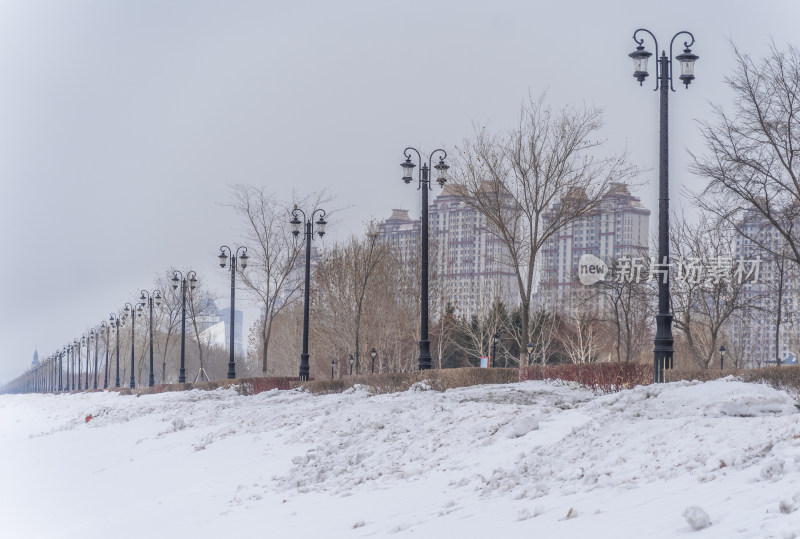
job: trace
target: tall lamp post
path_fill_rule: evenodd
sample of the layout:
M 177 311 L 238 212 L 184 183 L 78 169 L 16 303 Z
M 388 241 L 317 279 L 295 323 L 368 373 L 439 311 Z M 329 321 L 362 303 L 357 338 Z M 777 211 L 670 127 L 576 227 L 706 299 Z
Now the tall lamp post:
M 110 325 L 103 320 L 100 325 L 101 329 L 105 329 L 105 357 L 104 380 L 103 389 L 108 389 L 108 378 L 109 356 L 109 349 Z
M 83 336 L 86 347 L 86 361 L 85 378 L 85 382 L 84 389 L 87 390 L 89 389 L 89 375 L 91 355 L 90 354 L 90 346 L 94 336 L 94 332 L 92 328 L 88 333 Z
M 61 392 L 63 391 L 63 380 L 62 376 L 63 374 L 63 364 L 64 354 L 67 352 L 65 347 L 59 351 L 58 356 L 58 391 Z
M 310 248 L 315 232 L 321 239 L 326 231 L 327 222 L 324 218 L 326 214 L 325 210 L 319 208 L 314 210 L 308 218 L 304 211 L 300 209 L 295 205 L 291 213 L 293 219 L 289 222 L 292 226 L 292 234 L 296 237 L 299 237 L 301 226 L 305 222 L 305 239 L 306 249 L 304 295 L 304 321 L 301 360 L 299 372 L 300 381 L 307 381 L 309 378 L 309 356 L 308 349 L 309 315 L 310 277 L 310 266 L 311 252 Z M 314 223 L 313 218 L 319 212 L 319 219 Z M 299 220 L 299 215 L 303 215 L 303 221 Z
M 421 230 L 421 269 L 420 274 L 421 306 L 420 331 L 418 369 L 423 370 L 432 369 L 432 358 L 430 352 L 428 313 L 428 273 L 429 259 L 428 255 L 429 247 L 428 222 L 429 218 L 428 191 L 432 189 L 429 178 L 433 156 L 438 153 L 442 153 L 437 164 L 433 166 L 437 172 L 437 181 L 442 188 L 447 180 L 446 173 L 449 167 L 445 164 L 444 159 L 448 156 L 443 149 L 436 149 L 430 155 L 427 163 L 423 163 L 423 158 L 418 150 L 412 147 L 407 147 L 404 151 L 405 161 L 401 165 L 403 172 L 403 181 L 407 184 L 411 183 L 415 166 L 411 159 L 411 151 L 416 153 L 420 167 L 418 179 L 418 188 L 422 193 Z
M 161 295 L 159 290 L 155 290 L 151 293 L 145 290 L 141 290 L 139 308 L 149 306 L 149 335 L 150 339 L 149 346 L 149 374 L 148 383 L 149 387 L 154 387 L 153 352 L 153 305 L 155 301 L 156 306 L 160 306 Z
M 334 380 L 334 373 L 335 361 L 336 360 L 332 359 L 330 364 L 331 368 L 331 380 Z
M 693 35 L 687 31 L 680 31 L 673 36 L 670 42 L 669 56 L 663 51 L 657 62 L 656 83 L 654 90 L 660 90 L 660 141 L 659 164 L 659 238 L 657 267 L 662 279 L 658 280 L 658 313 L 656 317 L 656 333 L 654 341 L 654 383 L 664 383 L 664 369 L 673 368 L 674 342 L 672 330 L 673 317 L 670 311 L 669 268 L 669 191 L 668 168 L 668 91 L 673 91 L 672 62 L 674 40 L 680 35 L 686 34 L 692 40 L 684 42 L 684 52 L 674 57 L 680 62 L 681 73 L 679 78 L 687 88 L 693 79 L 694 63 L 698 58 L 689 48 L 695 41 Z M 644 38 L 637 38 L 638 32 L 646 32 L 653 40 L 657 52 L 659 50 L 658 43 L 654 35 L 649 30 L 641 28 L 634 31 L 633 38 L 637 45 L 636 50 L 629 55 L 634 63 L 634 77 L 642 84 L 649 74 L 647 70 L 648 59 L 652 54 L 643 48 Z
M 355 360 L 354 359 L 353 355 L 351 353 L 348 360 L 350 369 L 349 372 L 350 376 L 352 376 L 353 372 L 353 368 Z
M 77 360 L 77 364 L 78 370 L 77 374 L 78 382 L 78 390 L 80 391 L 83 389 L 81 377 L 81 350 L 83 345 L 86 341 L 86 336 L 84 333 L 81 338 L 82 339 L 77 340 L 78 355 Z M 88 345 L 87 347 L 87 357 L 88 355 Z
M 98 359 L 99 337 L 99 328 L 96 332 L 93 327 L 90 332 L 91 336 L 94 341 L 95 347 L 94 367 L 93 378 L 93 389 L 98 389 L 98 382 L 97 378 L 98 372 Z
M 186 290 L 187 280 L 192 290 L 195 289 L 197 281 L 195 271 L 188 271 L 185 277 L 182 272 L 174 269 L 172 283 L 173 290 L 177 289 L 179 282 L 181 286 L 182 302 L 181 337 L 180 360 L 179 383 L 185 383 L 186 379 L 185 362 L 185 343 L 186 299 Z
M 719 350 L 720 358 L 720 370 L 723 370 L 724 366 L 724 358 L 726 351 L 725 347 L 724 346 L 720 346 Z
M 119 329 L 122 324 L 121 318 L 113 313 L 111 313 L 109 319 L 109 326 L 115 327 L 116 331 L 116 363 L 115 388 L 120 388 L 120 380 L 119 357 Z
M 371 362 L 371 374 L 374 374 L 375 359 L 377 358 L 378 354 L 375 348 L 373 347 L 370 352 Z
M 126 302 L 124 308 L 124 315 L 126 318 L 130 315 L 131 323 L 131 369 L 129 385 L 131 389 L 135 389 L 135 372 L 134 374 L 135 366 L 135 321 L 137 316 L 141 316 L 142 312 L 142 309 L 140 305 L 134 306 Z
M 64 390 L 68 392 L 71 390 L 70 379 L 70 356 L 71 344 L 64 345 L 66 356 L 66 382 Z
M 80 353 L 79 342 L 77 338 L 73 340 L 73 355 L 72 353 L 73 362 L 72 377 L 73 375 L 72 386 L 72 390 L 80 390 Z M 76 374 L 76 368 L 77 370 L 77 377 Z M 76 355 L 76 350 L 77 352 L 77 358 Z
M 229 360 L 227 378 L 231 379 L 235 378 L 234 341 L 235 311 L 235 276 L 237 268 L 237 256 L 242 271 L 246 268 L 248 259 L 246 247 L 240 246 L 233 252 L 228 246 L 224 245 L 220 247 L 220 253 L 218 256 L 220 267 L 225 268 L 226 262 L 230 262 L 231 283 L 230 331 L 229 352 Z

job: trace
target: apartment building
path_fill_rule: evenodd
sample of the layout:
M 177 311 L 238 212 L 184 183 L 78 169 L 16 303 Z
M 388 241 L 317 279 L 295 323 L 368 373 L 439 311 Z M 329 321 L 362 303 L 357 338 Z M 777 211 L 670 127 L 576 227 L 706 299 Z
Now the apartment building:
M 429 206 L 429 261 L 432 303 L 438 297 L 454 306 L 458 316 L 469 316 L 473 314 L 487 312 L 495 298 L 500 298 L 510 309 L 518 303 L 515 274 L 508 265 L 509 259 L 505 245 L 491 232 L 489 224 L 484 216 L 465 202 L 450 185 L 445 187 Z M 407 209 L 394 209 L 390 217 L 379 225 L 379 237 L 391 244 L 404 262 L 418 264 L 419 256 L 421 225 L 420 220 L 411 220 Z
M 549 310 L 576 296 L 585 297 L 585 289 L 578 278 L 578 264 L 581 257 L 586 254 L 594 255 L 609 264 L 615 260 L 640 256 L 648 250 L 650 212 L 641 202 L 640 198 L 632 195 L 624 183 L 612 183 L 608 191 L 594 210 L 558 230 L 545 244 L 540 252 L 541 269 L 537 299 L 539 305 Z M 545 225 L 560 208 L 557 204 L 545 218 Z

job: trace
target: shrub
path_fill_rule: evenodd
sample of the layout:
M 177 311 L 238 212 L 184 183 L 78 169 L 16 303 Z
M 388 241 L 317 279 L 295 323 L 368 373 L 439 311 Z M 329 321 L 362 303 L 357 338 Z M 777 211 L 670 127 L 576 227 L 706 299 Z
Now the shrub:
M 646 385 L 653 382 L 653 369 L 651 365 L 632 363 L 589 363 L 585 364 L 539 365 L 526 366 L 520 369 L 520 380 L 558 380 L 575 382 L 585 387 L 604 393 L 609 393 L 640 385 Z
M 764 383 L 781 390 L 785 390 L 796 394 L 800 394 L 800 366 L 784 366 L 776 367 L 766 367 L 761 369 L 740 371 L 738 374 L 743 381 L 757 383 Z
M 357 384 L 368 387 L 373 394 L 380 394 L 407 391 L 413 384 L 424 381 L 432 390 L 441 391 L 453 388 L 485 384 L 494 384 L 511 383 L 519 381 L 519 371 L 515 368 L 457 368 L 449 369 L 417 371 L 402 373 L 386 373 L 348 376 L 338 380 L 317 380 L 303 383 L 299 385 L 312 393 L 319 394 L 340 393 Z
M 739 375 L 743 371 L 738 371 L 734 369 L 718 370 L 720 369 L 669 369 L 665 371 L 665 382 L 672 382 L 684 380 L 689 381 L 709 381 L 719 379 L 731 375 Z

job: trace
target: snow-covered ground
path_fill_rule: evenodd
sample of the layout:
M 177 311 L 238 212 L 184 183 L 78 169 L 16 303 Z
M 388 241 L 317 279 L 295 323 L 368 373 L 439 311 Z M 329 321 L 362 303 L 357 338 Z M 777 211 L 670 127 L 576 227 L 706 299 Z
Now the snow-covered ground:
M 340 395 L 316 396 L 299 391 L 274 391 L 247 397 L 230 390 L 178 392 L 138 397 L 107 394 L 0 396 L 0 538 L 312 537 L 317 538 L 383 536 L 490 538 L 540 537 L 551 538 L 800 537 L 800 417 L 793 397 L 768 387 L 726 380 L 704 383 L 678 383 L 644 387 L 605 396 L 562 385 L 538 382 L 456 389 L 441 393 L 420 389 L 376 397 L 359 388 Z

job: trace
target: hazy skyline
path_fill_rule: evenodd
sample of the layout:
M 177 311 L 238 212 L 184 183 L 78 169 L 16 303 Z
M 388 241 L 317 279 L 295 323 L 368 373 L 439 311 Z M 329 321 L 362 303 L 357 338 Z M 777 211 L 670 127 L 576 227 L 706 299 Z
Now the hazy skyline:
M 228 273 L 215 265 L 220 244 L 239 244 L 241 225 L 227 203 L 230 183 L 265 186 L 288 206 L 293 190 L 302 195 L 325 188 L 336 199 L 325 208 L 338 211 L 322 245 L 345 239 L 372 218 L 385 219 L 396 206 L 420 215 L 419 192 L 401 182 L 399 168 L 404 147 L 453 149 L 479 125 L 496 132 L 512 127 L 525 98 L 546 91 L 553 108 L 572 103 L 603 106 L 608 151 L 629 150 L 633 162 L 648 170 L 635 193 L 651 211 L 651 231 L 657 224 L 658 94 L 652 91 L 653 75 L 642 88 L 632 77 L 633 30 L 644 26 L 655 33 L 663 49 L 677 30 L 689 30 L 695 35 L 696 81 L 670 95 L 670 168 L 673 208 L 679 205 L 681 187 L 700 184 L 686 169 L 686 147 L 702 150 L 695 120 L 711 118 L 710 102 L 728 106 L 730 95 L 722 81 L 734 66 L 729 40 L 757 59 L 765 55 L 772 39 L 780 50 L 792 43 L 800 10 L 796 1 L 717 1 L 658 8 L 657 4 L 625 1 L 503 2 L 370 2 L 60 1 L 0 2 L 0 180 L 3 194 L 0 215 L 5 253 L 16 260 L 2 269 L 3 301 L 0 328 L 4 351 L 0 365 L 0 384 L 24 372 L 38 346 L 40 360 L 106 318 L 170 268 L 192 269 L 218 293 L 220 308 L 229 305 Z M 245 309 L 245 340 L 255 312 L 239 293 L 236 306 Z

